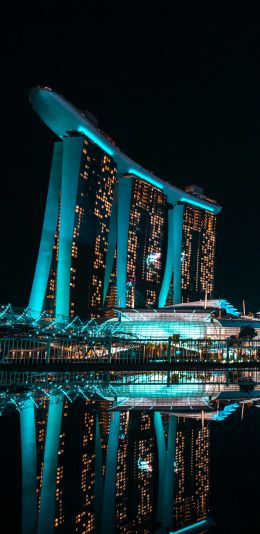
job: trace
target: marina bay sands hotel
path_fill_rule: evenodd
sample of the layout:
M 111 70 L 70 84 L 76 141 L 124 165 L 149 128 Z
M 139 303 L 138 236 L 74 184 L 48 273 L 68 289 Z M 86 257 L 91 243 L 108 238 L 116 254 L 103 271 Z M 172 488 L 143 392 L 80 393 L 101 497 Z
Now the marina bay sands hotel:
M 114 308 L 161 308 L 168 305 L 197 300 L 212 294 L 214 283 L 216 216 L 222 209 L 215 201 L 207 198 L 200 187 L 190 186 L 183 190 L 164 181 L 132 160 L 121 151 L 112 139 L 99 129 L 95 119 L 89 112 L 81 113 L 62 97 L 48 88 L 38 88 L 31 89 L 30 98 L 33 108 L 58 138 L 54 145 L 48 193 L 39 251 L 29 305 L 31 309 L 40 312 L 45 309 L 53 316 L 78 316 L 85 318 L 112 316 Z

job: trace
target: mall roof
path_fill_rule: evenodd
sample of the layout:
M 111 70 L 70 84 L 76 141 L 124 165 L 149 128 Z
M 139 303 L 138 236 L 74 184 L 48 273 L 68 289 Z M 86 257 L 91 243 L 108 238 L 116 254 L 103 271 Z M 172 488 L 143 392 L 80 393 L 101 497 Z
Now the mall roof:
M 0 306 L 0 329 L 3 335 L 11 331 L 13 335 L 19 335 L 23 332 L 29 335 L 63 336 L 98 337 L 109 336 L 127 338 L 135 340 L 150 339 L 164 340 L 173 335 L 178 335 L 184 339 L 201 339 L 209 336 L 213 339 L 222 339 L 230 335 L 230 329 L 238 329 L 245 326 L 251 326 L 256 329 L 260 337 L 260 320 L 256 318 L 247 318 L 241 317 L 234 307 L 223 299 L 208 301 L 209 307 L 204 310 L 202 300 L 158 309 L 151 309 L 141 310 L 132 308 L 116 310 L 117 316 L 110 319 L 92 319 L 83 321 L 78 317 L 71 318 L 61 315 L 53 319 L 46 311 L 39 313 L 28 308 L 16 308 L 10 304 Z M 225 317 L 214 316 L 213 311 L 220 308 L 226 311 Z
M 100 130 L 90 121 L 86 115 L 78 110 L 63 97 L 47 87 L 36 87 L 30 90 L 30 100 L 33 107 L 37 113 L 45 123 L 55 134 L 61 138 L 67 137 L 70 132 L 77 132 L 86 136 L 114 159 L 118 166 L 119 172 L 125 174 L 131 174 L 153 185 L 163 191 L 166 196 L 168 201 L 173 203 L 178 201 L 187 203 L 209 211 L 215 214 L 219 213 L 221 208 L 218 204 L 209 201 L 186 192 L 166 182 L 135 162 L 122 152 L 118 147 L 105 133 Z

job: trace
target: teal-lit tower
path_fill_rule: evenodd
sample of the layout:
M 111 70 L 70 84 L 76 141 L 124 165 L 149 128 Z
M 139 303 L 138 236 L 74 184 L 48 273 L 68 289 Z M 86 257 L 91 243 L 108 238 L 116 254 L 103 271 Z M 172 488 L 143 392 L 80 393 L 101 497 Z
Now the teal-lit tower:
M 54 146 L 48 193 L 41 240 L 29 305 L 31 309 L 40 312 L 45 308 L 53 316 L 70 316 L 93 317 L 102 315 L 106 307 L 163 307 L 166 303 L 170 288 L 172 289 L 174 303 L 181 303 L 183 280 L 183 230 L 187 205 L 214 216 L 221 210 L 220 206 L 206 198 L 178 188 L 162 180 L 136 163 L 123 153 L 109 137 L 100 130 L 90 116 L 80 112 L 62 97 L 48 88 L 33 88 L 30 93 L 31 105 L 59 139 Z M 144 228 L 145 237 L 141 234 Z

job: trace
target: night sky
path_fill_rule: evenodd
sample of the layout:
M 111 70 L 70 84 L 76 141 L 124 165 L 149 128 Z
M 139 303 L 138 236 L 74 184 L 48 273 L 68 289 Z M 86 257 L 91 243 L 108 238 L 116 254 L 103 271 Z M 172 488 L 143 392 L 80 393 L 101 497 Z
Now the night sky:
M 203 187 L 205 192 L 224 207 L 218 219 L 215 296 L 225 298 L 240 306 L 243 298 L 248 302 L 248 307 L 257 311 L 260 299 L 259 272 L 259 217 L 258 213 L 260 165 L 259 153 L 260 137 L 260 23 L 227 24 L 214 22 L 212 17 L 206 25 L 200 18 L 200 12 L 190 13 L 189 23 L 185 13 L 155 12 L 139 18 L 135 12 L 123 13 L 99 7 L 96 12 L 76 2 L 74 12 L 59 11 L 55 1 L 50 11 L 42 2 L 42 13 L 32 23 L 25 12 L 14 11 L 6 15 L 6 29 L 1 68 L 4 75 L 2 79 L 1 146 L 3 153 L 1 164 L 2 187 L 1 204 L 3 250 L 1 301 L 21 305 L 27 304 L 38 250 L 50 169 L 52 147 L 55 137 L 31 108 L 27 92 L 33 85 L 46 85 L 61 93 L 81 110 L 88 109 L 99 119 L 99 126 L 112 137 L 127 154 L 161 177 L 179 186 L 192 182 Z
M 182 12 L 169 12 L 163 5 L 153 8 L 150 3 L 144 16 L 131 4 L 122 3 L 122 12 L 111 5 L 91 7 L 92 3 L 74 1 L 67 12 L 64 3 L 37 2 L 37 13 L 26 11 L 26 3 L 21 3 L 20 12 L 13 2 L 2 18 L 1 73 L 1 252 L 1 303 L 27 305 L 38 250 L 47 191 L 54 136 L 30 107 L 28 92 L 33 85 L 48 86 L 59 92 L 81 110 L 88 109 L 98 118 L 100 127 L 108 133 L 127 154 L 162 178 L 179 186 L 192 183 L 204 187 L 205 193 L 214 198 L 224 207 L 218 219 L 215 296 L 225 298 L 240 307 L 244 297 L 250 310 L 260 310 L 259 258 L 260 96 L 260 22 L 255 13 L 251 13 L 251 21 L 241 12 L 241 23 L 236 23 L 234 13 L 230 18 L 231 22 L 219 22 L 219 13 L 199 12 L 198 4 L 194 3 L 193 12 L 186 3 Z M 256 493 L 250 498 L 255 476 L 259 478 L 259 465 L 255 426 L 260 429 L 257 416 L 241 426 L 239 419 L 213 435 L 213 486 L 215 493 L 213 515 L 218 517 L 224 533 L 227 516 L 230 533 L 233 520 L 234 532 L 247 532 L 247 516 L 260 523 L 251 511 L 257 509 Z M 243 511 L 241 531 L 238 510 Z M 254 453 L 250 464 L 250 450 Z

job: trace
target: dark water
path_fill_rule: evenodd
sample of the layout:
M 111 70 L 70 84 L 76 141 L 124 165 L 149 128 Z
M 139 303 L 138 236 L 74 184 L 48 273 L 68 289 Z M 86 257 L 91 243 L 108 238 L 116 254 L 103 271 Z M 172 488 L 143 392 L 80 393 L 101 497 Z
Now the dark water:
M 213 518 L 216 525 L 210 532 L 231 532 L 242 533 L 259 531 L 260 517 L 258 482 L 260 472 L 259 445 L 260 414 L 256 408 L 245 408 L 244 418 L 241 423 L 241 412 L 236 413 L 222 423 L 205 423 L 204 429 L 200 420 L 178 418 L 170 432 L 170 416 L 149 411 L 135 410 L 113 414 L 109 410 L 112 404 L 107 401 L 85 401 L 78 399 L 72 403 L 64 401 L 60 428 L 58 432 L 58 445 L 55 470 L 56 488 L 47 488 L 47 494 L 53 502 L 47 502 L 48 510 L 53 509 L 53 518 L 43 518 L 46 522 L 50 519 L 54 532 L 69 533 L 107 532 L 114 528 L 114 533 L 152 533 L 162 526 L 161 532 L 180 528 L 209 516 Z M 0 487 L 1 523 L 8 525 L 8 532 L 17 533 L 22 532 L 22 469 L 20 439 L 20 415 L 12 410 L 0 418 L 1 439 L 0 448 Z M 43 494 L 44 466 L 48 413 L 48 401 L 36 411 L 36 441 L 37 457 L 36 492 L 38 504 Z M 175 462 L 166 463 L 166 471 L 162 469 L 162 451 L 169 449 L 169 436 L 174 437 L 175 449 Z M 168 470 L 168 489 L 160 483 Z M 38 512 L 36 519 L 39 525 L 40 517 Z

